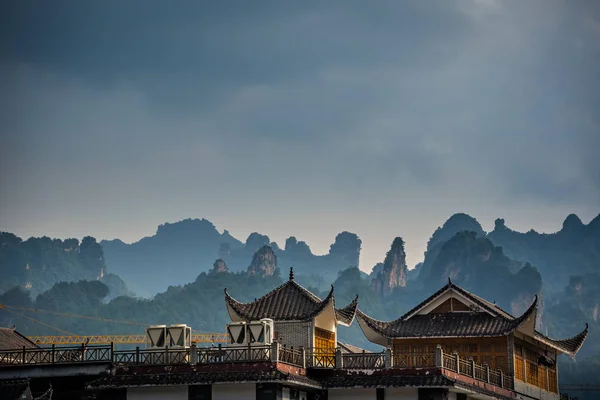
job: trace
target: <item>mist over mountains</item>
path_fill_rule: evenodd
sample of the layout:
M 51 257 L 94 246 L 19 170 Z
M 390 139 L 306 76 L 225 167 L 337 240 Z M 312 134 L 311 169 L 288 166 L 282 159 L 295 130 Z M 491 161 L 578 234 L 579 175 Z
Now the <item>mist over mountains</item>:
M 358 267 L 361 242 L 356 234 L 345 232 L 338 234 L 327 255 L 314 255 L 306 242 L 289 237 L 282 248 L 267 236 L 256 232 L 250 234 L 243 242 L 231 236 L 227 230 L 220 234 L 212 223 L 205 219 L 187 219 L 176 223 L 160 225 L 154 236 L 144 238 L 132 244 L 126 244 L 118 239 L 101 242 L 109 269 L 121 276 L 138 295 L 150 296 L 164 289 L 170 285 L 180 285 L 194 280 L 200 272 L 207 271 L 216 259 L 224 260 L 231 272 L 246 271 L 255 252 L 264 246 L 270 246 L 278 258 L 279 266 L 286 269 L 293 265 L 297 270 L 299 277 L 320 288 L 324 288 L 336 279 L 338 272 L 351 266 Z
M 360 309 L 383 321 L 395 319 L 445 284 L 449 279 L 468 290 L 491 301 L 514 315 L 520 315 L 531 303 L 535 295 L 539 296 L 538 329 L 549 336 L 570 337 L 589 322 L 589 337 L 578 356 L 587 366 L 600 364 L 600 215 L 585 226 L 574 214 L 567 216 L 559 233 L 516 232 L 507 227 L 502 219 L 496 220 L 494 231 L 486 233 L 477 220 L 467 214 L 455 214 L 433 233 L 428 242 L 423 262 L 412 270 L 408 270 L 403 238 L 392 238 L 388 253 L 366 274 L 358 268 L 362 240 L 355 234 L 347 232 L 338 233 L 327 255 L 314 255 L 306 243 L 290 236 L 282 248 L 263 234 L 251 233 L 244 243 L 225 232 L 219 233 L 210 221 L 191 219 L 159 226 L 156 234 L 129 245 L 117 240 L 98 242 L 93 238 L 59 240 L 45 237 L 23 240 L 9 233 L 0 233 L 0 303 L 143 323 L 186 323 L 201 331 L 222 331 L 229 320 L 223 301 L 223 287 L 241 301 L 249 301 L 266 293 L 286 280 L 289 268 L 294 267 L 296 280 L 316 294 L 325 296 L 331 283 L 335 285 L 336 302 L 350 302 L 358 293 Z M 139 327 L 118 325 L 90 320 L 83 321 L 52 315 L 43 317 L 45 322 L 76 334 L 139 333 Z M 5 313 L 0 313 L 0 325 L 11 326 L 16 323 L 24 334 L 57 334 L 45 326 Z M 340 339 L 373 349 L 355 325 L 340 332 Z M 565 359 L 566 368 L 562 374 L 572 380 L 582 376 L 582 369 Z

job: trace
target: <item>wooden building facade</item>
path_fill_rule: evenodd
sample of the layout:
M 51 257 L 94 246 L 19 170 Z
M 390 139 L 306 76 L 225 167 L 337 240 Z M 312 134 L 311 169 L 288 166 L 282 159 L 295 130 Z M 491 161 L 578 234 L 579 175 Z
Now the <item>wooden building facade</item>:
M 515 317 L 494 304 L 475 295 L 454 284 L 449 280 L 448 284 L 401 317 L 393 321 L 378 321 L 357 310 L 357 320 L 366 337 L 372 342 L 385 346 L 392 350 L 394 366 L 413 367 L 417 368 L 430 365 L 438 347 L 446 354 L 455 354 L 459 357 L 485 366 L 490 369 L 514 377 L 514 391 L 531 398 L 558 398 L 558 382 L 557 357 L 561 354 L 575 355 L 583 344 L 588 332 L 587 324 L 583 331 L 569 339 L 558 340 L 547 337 L 536 330 L 537 295 L 529 307 L 521 316 Z

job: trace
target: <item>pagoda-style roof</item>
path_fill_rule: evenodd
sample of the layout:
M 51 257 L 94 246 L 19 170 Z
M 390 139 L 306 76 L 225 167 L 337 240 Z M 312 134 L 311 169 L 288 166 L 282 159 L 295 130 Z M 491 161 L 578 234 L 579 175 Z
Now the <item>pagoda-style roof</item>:
M 586 322 L 586 326 L 583 331 L 572 337 L 567 339 L 559 339 L 559 340 L 550 338 L 535 330 L 535 338 L 544 343 L 552 347 L 560 349 L 564 352 L 570 355 L 575 355 L 579 350 L 583 344 L 588 334 L 588 325 Z
M 487 301 L 453 284 L 449 279 L 449 283 L 417 306 L 396 320 L 390 321 L 380 321 L 372 318 L 359 310 L 357 312 L 357 318 L 361 328 L 369 340 L 382 345 L 386 345 L 390 339 L 409 338 L 448 338 L 471 337 L 492 337 L 505 336 L 517 331 L 525 335 L 535 338 L 549 346 L 567 354 L 574 355 L 580 348 L 587 335 L 587 324 L 585 330 L 572 338 L 561 340 L 552 339 L 545 336 L 535 330 L 535 323 L 537 312 L 537 295 L 527 310 L 520 317 L 514 317 L 494 304 Z M 455 301 L 457 305 L 457 311 L 448 308 L 451 301 Z
M 347 307 L 335 309 L 334 289 L 332 285 L 329 293 L 325 299 L 321 299 L 297 283 L 294 278 L 293 269 L 291 269 L 289 280 L 272 291 L 250 303 L 242 303 L 236 300 L 225 290 L 225 299 L 230 317 L 234 321 L 243 321 L 258 320 L 264 318 L 269 318 L 275 321 L 308 321 L 320 314 L 328 307 L 333 307 L 338 324 L 348 326 L 352 323 L 357 309 L 357 297 Z

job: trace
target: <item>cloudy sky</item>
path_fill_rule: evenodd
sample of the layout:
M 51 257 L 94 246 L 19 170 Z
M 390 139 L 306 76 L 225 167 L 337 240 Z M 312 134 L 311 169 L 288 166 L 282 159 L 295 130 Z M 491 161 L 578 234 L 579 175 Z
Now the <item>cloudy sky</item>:
M 243 240 L 252 230 L 267 234 L 281 245 L 290 234 L 308 243 L 316 254 L 326 252 L 338 231 L 355 231 L 363 240 L 362 268 L 367 270 L 386 253 L 395 235 L 405 238 L 410 266 L 421 260 L 428 236 L 454 212 L 466 212 L 476 217 L 488 231 L 497 217 L 504 217 L 508 226 L 520 230 L 557 231 L 568 213 L 577 213 L 586 224 L 600 211 L 600 2 L 596 0 L 511 0 L 243 1 L 2 1 L 0 18 L 0 229 L 25 236 L 120 238 L 130 243 L 155 232 L 157 224 L 202 216 Z

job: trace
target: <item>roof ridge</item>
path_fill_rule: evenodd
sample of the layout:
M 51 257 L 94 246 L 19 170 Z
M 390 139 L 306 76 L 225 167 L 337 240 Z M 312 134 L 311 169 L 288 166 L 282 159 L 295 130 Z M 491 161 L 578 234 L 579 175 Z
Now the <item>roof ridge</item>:
M 394 321 L 402 320 L 420 308 L 425 304 L 429 302 L 449 288 L 453 286 L 452 282 L 449 279 L 449 283 L 448 283 L 428 297 L 420 303 L 414 307 Z
M 302 292 L 313 300 L 315 301 L 315 304 L 324 301 L 316 295 L 305 288 L 294 280 L 290 280 L 292 281 L 287 281 L 289 282 Z M 333 285 L 331 285 L 332 287 L 333 289 Z

